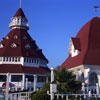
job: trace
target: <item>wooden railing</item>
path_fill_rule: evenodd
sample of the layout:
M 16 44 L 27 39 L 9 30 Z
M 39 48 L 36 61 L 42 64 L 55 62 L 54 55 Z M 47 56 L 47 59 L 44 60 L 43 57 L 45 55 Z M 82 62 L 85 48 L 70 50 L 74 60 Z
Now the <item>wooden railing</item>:
M 9 100 L 31 100 L 31 93 L 33 92 L 20 92 L 18 93 L 9 93 L 9 98 L 8 96 Z

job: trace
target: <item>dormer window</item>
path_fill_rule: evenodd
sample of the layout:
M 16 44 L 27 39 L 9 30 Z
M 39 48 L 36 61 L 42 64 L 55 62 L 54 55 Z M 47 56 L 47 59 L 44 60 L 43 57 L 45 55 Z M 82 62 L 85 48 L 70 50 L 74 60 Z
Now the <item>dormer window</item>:
M 6 36 L 6 39 L 9 39 L 9 36 Z
M 78 38 L 71 38 L 70 41 L 68 52 L 71 56 L 72 57 L 77 56 L 81 50 L 80 39 Z
M 38 51 L 41 49 L 37 48 L 35 49 Z
M 11 45 L 12 48 L 16 48 L 17 46 L 17 44 L 13 43 Z
M 18 36 L 16 35 L 15 34 L 14 39 L 18 39 Z
M 30 45 L 28 44 L 26 44 L 25 47 L 26 49 L 30 49 Z
M 25 40 L 27 40 L 27 37 L 25 36 L 22 38 Z
M 0 44 L 0 48 L 3 48 L 5 46 L 2 44 Z

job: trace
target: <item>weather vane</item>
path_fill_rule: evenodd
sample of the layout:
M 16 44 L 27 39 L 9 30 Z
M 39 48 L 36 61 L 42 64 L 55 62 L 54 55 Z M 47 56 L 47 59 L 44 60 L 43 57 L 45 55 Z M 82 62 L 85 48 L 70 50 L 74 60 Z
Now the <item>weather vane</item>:
M 97 10 L 100 6 L 94 6 L 95 13 L 95 17 L 96 15 Z
M 21 0 L 20 1 L 20 9 L 21 7 Z

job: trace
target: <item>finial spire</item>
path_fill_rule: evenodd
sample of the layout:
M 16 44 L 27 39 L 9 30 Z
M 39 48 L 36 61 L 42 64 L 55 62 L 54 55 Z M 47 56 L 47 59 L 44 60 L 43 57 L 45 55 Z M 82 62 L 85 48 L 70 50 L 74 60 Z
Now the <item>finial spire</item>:
M 21 0 L 20 1 L 20 9 L 21 7 Z
M 97 10 L 100 6 L 94 6 L 95 13 L 95 17 L 96 15 Z

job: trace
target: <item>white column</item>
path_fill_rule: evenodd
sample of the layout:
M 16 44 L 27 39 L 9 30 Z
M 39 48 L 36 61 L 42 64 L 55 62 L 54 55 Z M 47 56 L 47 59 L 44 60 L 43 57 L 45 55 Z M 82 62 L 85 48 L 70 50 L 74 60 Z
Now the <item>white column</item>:
M 22 91 L 25 87 L 25 74 L 21 75 L 23 76 L 22 79 Z
M 99 87 L 97 82 L 96 84 L 96 90 L 98 96 L 99 94 Z
M 85 82 L 88 86 L 89 82 L 89 73 L 90 69 L 86 69 L 85 68 L 84 73 Z
M 7 73 L 6 77 L 7 75 L 6 82 L 6 100 L 8 100 L 9 92 L 9 75 L 11 74 Z
M 33 85 L 34 89 L 34 93 L 37 89 L 37 75 L 34 75 L 34 87 Z
M 84 85 L 86 84 L 82 83 L 82 90 L 84 94 L 85 90 L 85 86 Z
M 78 72 L 74 73 L 76 74 L 76 80 L 78 80 Z
M 21 64 L 24 65 L 24 57 L 21 57 L 20 60 Z
M 54 74 L 53 70 L 55 69 L 51 68 L 51 82 L 55 81 L 54 80 Z
M 26 78 L 26 91 L 28 88 L 28 78 Z
M 100 74 L 96 75 L 98 76 L 98 84 L 100 87 Z
M 17 84 L 15 82 L 15 89 L 17 92 Z
M 89 87 L 89 73 L 90 69 L 88 68 L 86 69 L 84 69 L 84 75 L 85 83 L 87 86 L 85 88 L 88 93 Z
M 82 83 L 82 89 L 84 97 L 85 98 L 86 98 L 85 91 L 85 85 L 86 84 Z
M 54 74 L 53 70 L 55 69 L 51 68 L 51 79 L 50 90 L 51 94 L 50 97 L 51 95 L 51 100 L 55 99 L 54 98 L 54 94 L 52 88 L 53 84 L 52 83 L 54 80 Z

